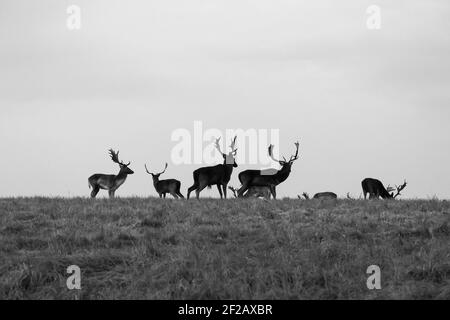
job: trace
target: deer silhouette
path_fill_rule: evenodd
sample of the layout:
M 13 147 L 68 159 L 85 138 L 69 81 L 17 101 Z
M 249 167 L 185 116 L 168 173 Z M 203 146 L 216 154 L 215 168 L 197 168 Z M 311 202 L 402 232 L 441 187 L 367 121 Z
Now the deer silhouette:
M 127 180 L 127 176 L 135 173 L 128 166 L 132 163 L 125 164 L 119 160 L 119 151 L 115 152 L 113 149 L 109 149 L 109 153 L 113 162 L 118 164 L 120 168 L 120 172 L 116 175 L 96 174 L 89 177 L 88 182 L 90 189 L 92 186 L 91 198 L 95 198 L 98 193 L 100 189 L 108 190 L 110 199 L 115 197 L 115 191 Z
M 216 149 L 222 154 L 224 161 L 223 163 L 215 166 L 203 167 L 198 169 L 193 172 L 194 184 L 188 188 L 187 199 L 189 199 L 191 191 L 196 191 L 196 198 L 199 199 L 200 192 L 205 188 L 213 185 L 217 186 L 221 199 L 227 198 L 227 186 L 230 180 L 233 168 L 238 167 L 235 158 L 237 151 L 235 147 L 237 137 L 234 137 L 230 145 L 231 151 L 227 154 L 222 152 L 219 144 L 220 138 L 216 139 L 215 144 Z
M 175 198 L 184 198 L 180 191 L 181 186 L 181 182 L 175 179 L 159 180 L 159 177 L 167 170 L 168 164 L 166 163 L 163 171 L 159 173 L 153 173 L 148 170 L 145 163 L 145 168 L 147 173 L 152 176 L 154 188 L 161 198 L 164 197 L 165 199 L 167 193 L 171 194 Z
M 270 191 L 273 198 L 276 199 L 276 186 L 281 183 L 285 181 L 289 176 L 291 171 L 292 164 L 298 159 L 299 142 L 294 143 L 296 147 L 296 151 L 294 155 L 290 157 L 289 162 L 283 157 L 282 161 L 275 159 L 273 155 L 273 145 L 268 146 L 268 151 L 269 155 L 273 160 L 277 162 L 282 166 L 280 170 L 274 171 L 270 169 L 266 170 L 246 170 L 242 172 L 238 175 L 239 180 L 242 185 L 238 192 L 238 196 L 242 197 L 247 190 L 251 187 L 256 186 L 268 187 Z
M 394 188 L 389 186 L 385 188 L 382 182 L 379 180 L 371 178 L 365 178 L 361 183 L 365 200 L 368 193 L 369 195 L 369 199 L 377 199 L 381 197 L 383 199 L 394 199 L 398 196 L 401 195 L 401 191 L 406 188 L 407 184 L 406 179 L 403 184 Z M 398 192 L 394 195 L 393 191 Z

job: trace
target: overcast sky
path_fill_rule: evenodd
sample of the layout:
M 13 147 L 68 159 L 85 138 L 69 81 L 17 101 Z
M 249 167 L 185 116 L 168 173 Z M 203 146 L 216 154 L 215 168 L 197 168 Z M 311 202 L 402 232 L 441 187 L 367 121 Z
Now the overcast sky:
M 87 178 L 94 173 L 117 173 L 117 166 L 110 161 L 106 151 L 111 147 L 118 149 L 124 161 L 132 161 L 131 168 L 137 172 L 116 192 L 118 196 L 155 194 L 150 177 L 145 174 L 144 162 L 154 171 L 162 170 L 165 162 L 170 162 L 165 177 L 181 179 L 183 194 L 192 183 L 192 171 L 202 165 L 176 165 L 171 160 L 171 153 L 176 143 L 170 139 L 174 131 L 182 127 L 193 132 L 194 121 L 202 121 L 204 129 L 279 129 L 280 153 L 288 156 L 294 152 L 294 141 L 300 140 L 300 158 L 294 165 L 290 178 L 278 187 L 278 195 L 294 197 L 303 192 L 335 191 L 341 197 L 348 192 L 357 197 L 361 192 L 360 181 L 366 177 L 377 177 L 387 184 L 400 184 L 405 177 L 409 182 L 403 197 L 449 197 L 450 191 L 450 60 L 450 4 L 448 0 L 369 1 L 357 0 L 335 1 L 240 0 L 72 1 L 43 0 L 39 1 L 1 0 L 0 7 L 0 166 L 2 172 L 0 196 L 89 196 Z M 81 9 L 81 29 L 71 31 L 66 27 L 67 7 L 76 3 Z M 381 8 L 381 30 L 369 30 L 366 25 L 368 7 L 374 4 Z M 263 167 L 257 164 L 240 163 L 229 185 L 239 186 L 236 174 L 244 169 Z M 217 196 L 216 188 L 203 192 L 204 196 Z

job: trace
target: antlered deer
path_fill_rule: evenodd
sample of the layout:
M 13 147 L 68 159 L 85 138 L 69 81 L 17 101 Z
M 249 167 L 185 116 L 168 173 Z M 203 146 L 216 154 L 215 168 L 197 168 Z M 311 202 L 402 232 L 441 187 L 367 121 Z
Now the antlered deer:
M 269 187 L 261 186 L 251 186 L 243 196 L 245 198 L 259 198 L 261 197 L 265 199 L 270 199 L 270 193 L 271 195 L 270 189 Z M 236 198 L 238 197 L 238 193 L 237 195 L 238 190 L 233 187 L 229 186 L 231 187 L 228 187 L 233 193 Z
M 215 144 L 216 149 L 222 154 L 224 160 L 223 164 L 215 165 L 217 166 L 203 167 L 198 169 L 193 172 L 194 184 L 188 189 L 187 198 L 188 200 L 190 196 L 190 193 L 194 190 L 196 190 L 196 198 L 199 199 L 200 192 L 206 187 L 210 187 L 213 185 L 217 186 L 221 199 L 227 196 L 227 186 L 230 180 L 233 169 L 238 166 L 235 160 L 237 149 L 235 149 L 236 140 L 235 136 L 230 145 L 231 151 L 227 154 L 221 152 L 219 142 L 220 138 L 216 139 Z
M 295 142 L 296 150 L 295 155 L 291 156 L 289 162 L 283 157 L 283 161 L 278 160 L 273 157 L 273 145 L 268 146 L 268 150 L 269 156 L 275 161 L 279 163 L 282 167 L 281 169 L 274 172 L 271 170 L 246 170 L 240 173 L 238 177 L 242 185 L 238 192 L 238 196 L 242 197 L 247 190 L 251 187 L 256 186 L 268 187 L 269 188 L 273 198 L 276 199 L 276 186 L 286 180 L 290 174 L 292 165 L 298 158 L 299 142 Z
M 95 198 L 98 193 L 100 189 L 108 190 L 110 199 L 115 196 L 115 191 L 124 183 L 127 178 L 127 176 L 134 173 L 128 166 L 132 163 L 125 164 L 119 160 L 119 151 L 115 152 L 110 148 L 109 153 L 113 162 L 119 164 L 120 170 L 117 175 L 95 174 L 88 178 L 89 187 L 93 189 L 91 193 L 91 197 Z
M 181 182 L 175 179 L 173 179 L 159 180 L 159 178 L 166 170 L 168 166 L 167 162 L 163 171 L 155 174 L 150 172 L 147 168 L 146 164 L 145 163 L 145 168 L 147 173 L 152 176 L 153 182 L 155 188 L 161 199 L 162 197 L 166 198 L 166 193 L 170 193 L 174 198 L 180 198 L 178 197 L 184 198 L 180 191 L 181 186 Z
M 362 187 L 364 195 L 364 200 L 369 192 L 369 199 L 377 199 L 380 197 L 384 199 L 394 199 L 401 194 L 401 192 L 407 185 L 406 179 L 403 184 L 394 188 L 389 186 L 385 188 L 381 181 L 371 178 L 367 178 L 362 181 Z M 397 191 L 398 192 L 394 195 L 393 191 Z

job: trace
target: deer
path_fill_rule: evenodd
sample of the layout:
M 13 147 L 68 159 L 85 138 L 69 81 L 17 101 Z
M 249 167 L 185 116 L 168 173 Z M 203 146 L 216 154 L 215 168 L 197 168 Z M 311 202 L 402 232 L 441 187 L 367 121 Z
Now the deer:
M 153 182 L 154 187 L 160 198 L 166 198 L 166 193 L 171 194 L 176 199 L 180 198 L 184 199 L 184 197 L 180 191 L 181 186 L 181 182 L 175 179 L 158 180 L 159 178 L 166 170 L 169 164 L 165 163 L 165 167 L 163 171 L 159 173 L 150 173 L 145 163 L 145 169 L 148 174 L 152 176 Z
M 245 198 L 259 198 L 261 197 L 265 199 L 270 199 L 270 189 L 269 187 L 261 186 L 251 186 L 243 196 Z M 233 192 L 235 198 L 238 198 L 238 189 L 235 188 L 231 186 L 227 188 Z
M 251 187 L 256 186 L 268 187 L 274 200 L 276 197 L 276 186 L 285 181 L 289 177 L 291 170 L 292 165 L 298 158 L 299 142 L 294 143 L 296 149 L 295 154 L 287 161 L 284 157 L 281 161 L 274 158 L 273 153 L 273 144 L 269 145 L 268 149 L 268 153 L 270 157 L 273 161 L 277 162 L 281 165 L 281 169 L 275 171 L 271 169 L 265 170 L 246 170 L 242 172 L 238 175 L 239 180 L 242 185 L 238 192 L 238 197 L 243 197 L 244 193 Z
M 337 199 L 337 195 L 335 193 L 331 192 L 319 192 L 321 193 L 316 193 L 313 197 L 313 199 Z M 305 192 L 302 194 L 305 200 L 309 200 L 310 198 L 308 193 Z M 302 199 L 300 195 L 297 196 L 299 197 L 297 198 Z
M 93 189 L 91 193 L 91 198 L 95 198 L 98 193 L 101 190 L 99 189 L 108 190 L 110 199 L 115 197 L 115 192 L 126 180 L 128 175 L 134 174 L 133 170 L 129 168 L 130 163 L 126 164 L 119 160 L 119 151 L 115 152 L 113 149 L 109 149 L 109 153 L 113 162 L 118 164 L 120 168 L 119 174 L 115 175 L 97 174 L 91 175 L 88 180 L 89 188 Z
M 406 179 L 403 184 L 399 186 L 396 185 L 395 188 L 389 186 L 385 188 L 381 181 L 376 179 L 370 178 L 366 178 L 361 182 L 364 196 L 365 200 L 368 192 L 369 196 L 369 199 L 377 199 L 381 197 L 383 199 L 394 199 L 401 195 L 401 191 L 405 189 L 407 185 Z M 396 192 L 395 196 L 393 191 L 397 191 Z
M 200 192 L 206 187 L 210 188 L 213 184 L 217 186 L 221 199 L 227 198 L 227 186 L 230 180 L 233 168 L 239 167 L 238 166 L 235 160 L 237 152 L 237 148 L 235 148 L 237 136 L 235 136 L 230 145 L 231 151 L 227 154 L 222 152 L 219 145 L 220 137 L 215 140 L 215 147 L 222 156 L 224 160 L 223 164 L 220 164 L 215 166 L 203 167 L 198 169 L 193 172 L 194 184 L 188 188 L 187 199 L 190 199 L 190 193 L 195 190 L 196 192 L 196 198 L 199 199 Z

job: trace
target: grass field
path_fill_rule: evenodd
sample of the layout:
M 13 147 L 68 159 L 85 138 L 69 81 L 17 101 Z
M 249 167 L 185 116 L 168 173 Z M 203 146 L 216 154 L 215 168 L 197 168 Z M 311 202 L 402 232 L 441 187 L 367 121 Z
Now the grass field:
M 450 299 L 450 202 L 436 200 L 372 201 L 353 200 L 305 201 L 290 199 L 272 201 L 237 199 L 222 201 L 214 199 L 184 201 L 136 198 L 126 198 L 113 200 L 26 198 L 0 199 L 0 299 Z M 81 269 L 81 290 L 68 290 L 66 286 L 66 267 L 77 264 Z M 368 290 L 366 268 L 371 265 L 378 265 L 381 269 L 381 290 Z

